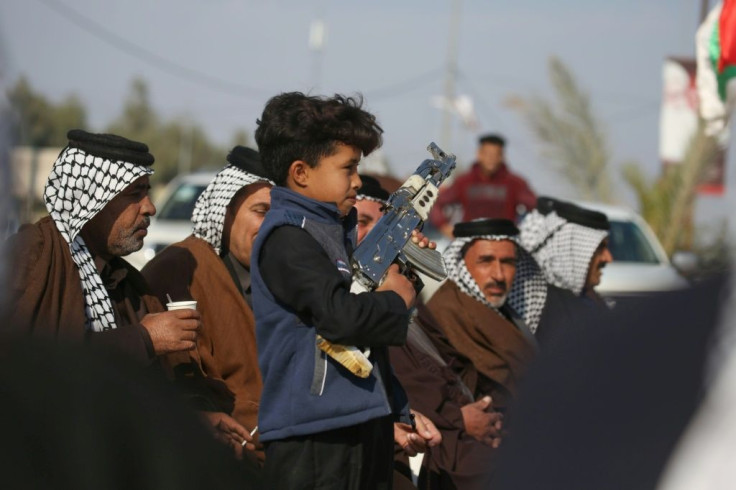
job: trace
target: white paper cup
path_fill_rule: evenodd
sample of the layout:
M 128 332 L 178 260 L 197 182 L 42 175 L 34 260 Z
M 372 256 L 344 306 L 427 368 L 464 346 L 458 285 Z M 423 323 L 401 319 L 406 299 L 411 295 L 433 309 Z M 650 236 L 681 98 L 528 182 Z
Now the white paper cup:
M 177 310 L 188 309 L 192 309 L 197 310 L 197 301 L 191 300 L 193 301 L 183 301 L 171 302 L 166 304 L 168 311 Z

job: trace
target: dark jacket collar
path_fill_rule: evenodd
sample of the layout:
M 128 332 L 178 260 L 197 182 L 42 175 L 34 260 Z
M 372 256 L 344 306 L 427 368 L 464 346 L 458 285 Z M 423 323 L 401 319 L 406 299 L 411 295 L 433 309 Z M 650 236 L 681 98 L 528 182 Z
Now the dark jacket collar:
M 271 189 L 271 209 L 297 210 L 308 219 L 327 224 L 339 224 L 348 230 L 357 227 L 357 212 L 354 207 L 344 218 L 335 204 L 316 200 L 303 195 L 285 187 L 278 186 Z

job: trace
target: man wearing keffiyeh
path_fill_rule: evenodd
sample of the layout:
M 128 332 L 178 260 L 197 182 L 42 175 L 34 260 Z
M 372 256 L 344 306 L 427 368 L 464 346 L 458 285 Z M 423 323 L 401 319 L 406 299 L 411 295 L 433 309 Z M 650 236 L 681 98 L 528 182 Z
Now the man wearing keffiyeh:
M 521 245 L 534 256 L 542 269 L 549 283 L 570 291 L 576 295 L 586 297 L 602 304 L 602 300 L 593 289 L 600 283 L 602 269 L 613 260 L 608 247 L 609 221 L 604 214 L 583 208 L 570 203 L 542 196 L 539 200 L 538 208 L 527 215 L 520 226 Z
M 199 314 L 193 310 L 164 312 L 160 302 L 152 295 L 140 274 L 121 257 L 141 249 L 150 218 L 156 211 L 148 195 L 151 166 L 154 160 L 146 145 L 110 134 L 92 134 L 78 129 L 68 132 L 69 143 L 56 160 L 45 188 L 44 198 L 49 215 L 32 225 L 24 225 L 10 241 L 8 262 L 11 266 L 10 301 L 14 307 L 10 322 L 33 334 L 65 341 L 83 340 L 90 344 L 105 345 L 125 352 L 143 364 L 149 364 L 162 355 L 194 348 L 199 324 Z
M 538 207 L 526 216 L 520 225 L 520 243 L 535 259 L 541 268 L 548 285 L 548 309 L 552 311 L 551 315 L 564 321 L 542 321 L 535 335 L 543 349 L 567 335 L 575 335 L 574 331 L 586 328 L 589 324 L 597 322 L 596 317 L 607 310 L 605 301 L 593 290 L 600 282 L 603 268 L 613 260 L 608 247 L 609 221 L 604 214 L 579 207 L 571 203 L 547 197 L 539 197 Z
M 217 174 L 197 200 L 192 216 L 193 234 L 184 240 L 167 247 L 146 265 L 142 272 L 157 295 L 164 299 L 168 293 L 175 300 L 195 300 L 202 317 L 202 327 L 196 349 L 190 353 L 189 363 L 195 372 L 204 374 L 212 386 L 223 383 L 230 395 L 225 398 L 196 393 L 193 400 L 222 438 L 233 447 L 239 457 L 244 447 L 250 450 L 245 453 L 247 460 L 254 456 L 263 461 L 263 448 L 254 446 L 257 418 L 262 382 L 257 362 L 255 323 L 251 307 L 250 282 L 250 262 L 251 248 L 264 217 L 270 206 L 270 192 L 272 184 L 265 175 L 258 152 L 238 145 L 227 155 L 228 164 Z M 180 381 L 185 381 L 190 374 L 180 365 L 176 370 Z
M 532 331 L 524 317 L 536 322 L 544 304 L 544 283 L 526 270 L 533 265 L 516 244 L 518 230 L 511 220 L 485 219 L 457 224 L 454 228 L 455 239 L 443 254 L 449 278 L 432 297 L 427 306 L 454 348 L 471 361 L 478 372 L 476 391 L 491 396 L 494 408 L 504 409 L 515 393 L 517 384 L 536 351 L 536 342 Z M 523 298 L 525 292 L 527 309 L 523 315 L 512 307 L 512 299 Z M 529 275 L 514 288 L 516 275 Z

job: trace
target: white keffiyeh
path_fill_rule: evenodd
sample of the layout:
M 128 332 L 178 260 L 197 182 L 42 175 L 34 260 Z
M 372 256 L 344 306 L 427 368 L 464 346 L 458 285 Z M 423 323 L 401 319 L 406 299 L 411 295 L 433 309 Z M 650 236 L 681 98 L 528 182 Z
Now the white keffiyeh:
M 457 238 L 448 246 L 443 255 L 449 279 L 453 281 L 462 292 L 475 299 L 496 312 L 502 314 L 486 298 L 481 289 L 468 270 L 462 254 L 463 249 L 467 244 L 477 240 L 489 240 L 496 241 L 509 240 L 516 244 L 517 254 L 516 271 L 507 300 L 508 305 L 522 318 L 533 334 L 537 330 L 545 304 L 547 293 L 547 286 L 540 268 L 529 254 L 519 246 L 517 237 L 505 235 L 484 235 L 478 236 Z
M 356 197 L 357 200 L 364 200 L 378 203 L 385 206 L 387 203 L 387 201 L 382 199 L 367 195 L 358 193 Z
M 70 247 L 72 258 L 78 268 L 85 298 L 85 309 L 87 320 L 86 329 L 97 332 L 117 328 L 109 296 L 87 247 L 79 233 L 85 224 L 107 205 L 113 198 L 139 178 L 153 173 L 152 168 L 122 161 L 114 161 L 89 154 L 78 148 L 67 147 L 59 156 L 54 164 L 44 191 L 45 206 L 61 234 Z
M 541 268 L 548 282 L 561 288 L 569 290 L 578 295 L 582 294 L 586 281 L 591 260 L 595 252 L 602 242 L 608 235 L 608 231 L 588 227 L 568 221 L 552 211 L 545 215 L 535 209 L 525 216 L 519 227 L 520 233 L 520 244 L 534 257 Z
M 194 235 L 210 243 L 218 255 L 221 253 L 222 243 L 222 236 L 227 208 L 237 192 L 244 187 L 259 182 L 273 184 L 267 179 L 245 171 L 234 165 L 228 164 L 218 173 L 199 197 L 195 205 L 191 220 L 194 227 Z

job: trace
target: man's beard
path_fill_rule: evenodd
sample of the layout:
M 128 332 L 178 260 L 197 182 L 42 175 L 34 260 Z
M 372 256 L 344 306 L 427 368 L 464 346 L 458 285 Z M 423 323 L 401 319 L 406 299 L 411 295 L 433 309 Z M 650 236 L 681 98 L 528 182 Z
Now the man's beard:
M 111 247 L 111 255 L 120 257 L 128 255 L 141 249 L 144 243 L 144 239 L 136 237 L 135 234 L 145 226 L 147 228 L 150 224 L 150 217 L 146 217 L 131 230 L 129 234 L 123 235 L 121 234 Z
M 499 308 L 503 306 L 507 300 L 508 298 L 508 291 L 501 296 L 494 296 L 490 297 L 486 296 L 487 301 L 490 303 L 493 308 Z
M 484 290 L 490 288 L 501 289 L 505 292 L 501 295 L 494 295 L 484 294 L 487 300 L 493 308 L 499 308 L 503 306 L 507 300 L 509 293 L 508 289 L 505 284 L 505 282 L 501 283 L 493 282 L 486 284 Z

